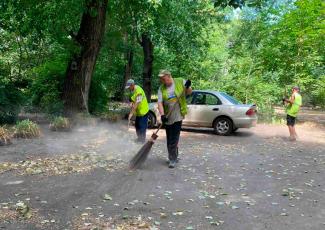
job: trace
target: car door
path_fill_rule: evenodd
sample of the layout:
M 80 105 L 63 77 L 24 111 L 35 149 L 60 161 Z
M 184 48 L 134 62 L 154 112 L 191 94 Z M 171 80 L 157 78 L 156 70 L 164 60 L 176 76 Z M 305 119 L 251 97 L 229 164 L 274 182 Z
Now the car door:
M 191 95 L 187 95 L 186 98 L 187 104 L 187 108 L 188 112 L 183 121 L 183 125 L 186 126 L 190 126 L 192 125 L 191 120 L 192 108 L 193 104 L 193 100 L 195 96 L 196 93 L 194 91 Z
M 221 102 L 219 98 L 215 95 L 211 93 L 205 92 L 196 92 L 193 96 L 192 102 L 188 107 L 188 115 L 186 119 L 186 123 L 189 125 L 194 126 L 207 127 L 211 127 L 214 120 L 220 113 Z

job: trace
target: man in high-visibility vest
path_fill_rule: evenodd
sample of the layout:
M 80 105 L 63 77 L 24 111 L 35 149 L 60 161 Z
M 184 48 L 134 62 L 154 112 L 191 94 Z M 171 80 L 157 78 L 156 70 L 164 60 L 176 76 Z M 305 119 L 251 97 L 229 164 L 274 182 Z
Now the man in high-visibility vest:
M 125 88 L 130 90 L 131 92 L 131 96 L 130 98 L 132 103 L 131 104 L 131 111 L 129 114 L 129 122 L 134 114 L 136 117 L 135 121 L 135 125 L 137 137 L 137 141 L 144 143 L 146 138 L 146 132 L 148 120 L 149 105 L 148 104 L 146 96 L 142 88 L 138 85 L 136 85 L 133 79 L 129 79 L 126 84 Z
M 292 141 L 296 141 L 297 137 L 297 134 L 295 128 L 296 118 L 302 104 L 302 97 L 299 92 L 300 92 L 300 88 L 297 86 L 296 86 L 292 88 L 292 94 L 290 98 L 289 99 L 285 99 L 284 97 L 283 101 L 287 103 L 286 114 L 287 112 L 287 125 L 289 130 L 290 136 L 290 140 Z
M 190 95 L 192 92 L 191 85 L 191 81 L 180 78 L 172 78 L 171 73 L 167 70 L 161 70 L 159 74 L 161 85 L 158 91 L 158 107 L 161 117 L 161 122 L 165 125 L 166 133 L 169 164 L 169 168 L 174 168 L 178 160 L 178 145 L 182 123 L 182 121 L 187 113 L 186 95 Z

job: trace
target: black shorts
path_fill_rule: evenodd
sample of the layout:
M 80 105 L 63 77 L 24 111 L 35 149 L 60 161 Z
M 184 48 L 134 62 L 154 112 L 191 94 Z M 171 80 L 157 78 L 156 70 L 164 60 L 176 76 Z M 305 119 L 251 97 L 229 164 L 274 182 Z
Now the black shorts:
M 287 126 L 294 126 L 296 122 L 296 117 L 293 117 L 289 115 L 287 115 Z

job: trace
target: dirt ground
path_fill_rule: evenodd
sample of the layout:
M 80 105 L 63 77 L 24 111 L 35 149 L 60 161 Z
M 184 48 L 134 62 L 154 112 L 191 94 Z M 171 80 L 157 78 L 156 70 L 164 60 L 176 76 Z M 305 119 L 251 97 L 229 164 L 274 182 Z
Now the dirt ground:
M 320 230 L 325 228 L 325 130 L 315 125 L 297 125 L 299 141 L 292 143 L 287 140 L 287 130 L 285 126 L 277 125 L 259 125 L 255 128 L 238 130 L 233 136 L 224 137 L 215 135 L 209 130 L 183 129 L 180 146 L 180 161 L 175 169 L 167 169 L 165 138 L 163 129 L 145 165 L 139 170 L 130 172 L 127 168 L 128 161 L 141 146 L 133 142 L 135 134 L 133 129 L 127 131 L 124 125 L 118 124 L 113 125 L 101 124 L 96 126 L 75 128 L 72 133 L 52 132 L 42 125 L 43 135 L 40 139 L 28 140 L 15 140 L 11 146 L 0 147 L 0 229 L 188 229 L 258 230 L 262 229 L 273 230 Z

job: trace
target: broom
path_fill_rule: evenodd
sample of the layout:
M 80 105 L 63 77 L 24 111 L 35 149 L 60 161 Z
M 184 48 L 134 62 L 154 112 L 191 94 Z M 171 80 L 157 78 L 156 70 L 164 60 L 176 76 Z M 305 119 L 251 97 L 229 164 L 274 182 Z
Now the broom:
M 137 153 L 131 160 L 129 164 L 129 167 L 131 170 L 139 168 L 145 161 L 147 158 L 154 143 L 154 142 L 158 137 L 157 133 L 159 132 L 162 127 L 163 124 L 161 123 L 158 128 L 152 135 L 150 139 L 145 143 Z M 179 99 L 185 92 L 185 88 L 182 93 L 178 98 L 177 96 L 176 102 L 173 106 L 173 108 L 168 112 L 167 117 L 168 118 L 172 110 L 174 110 L 175 106 L 179 101 Z

